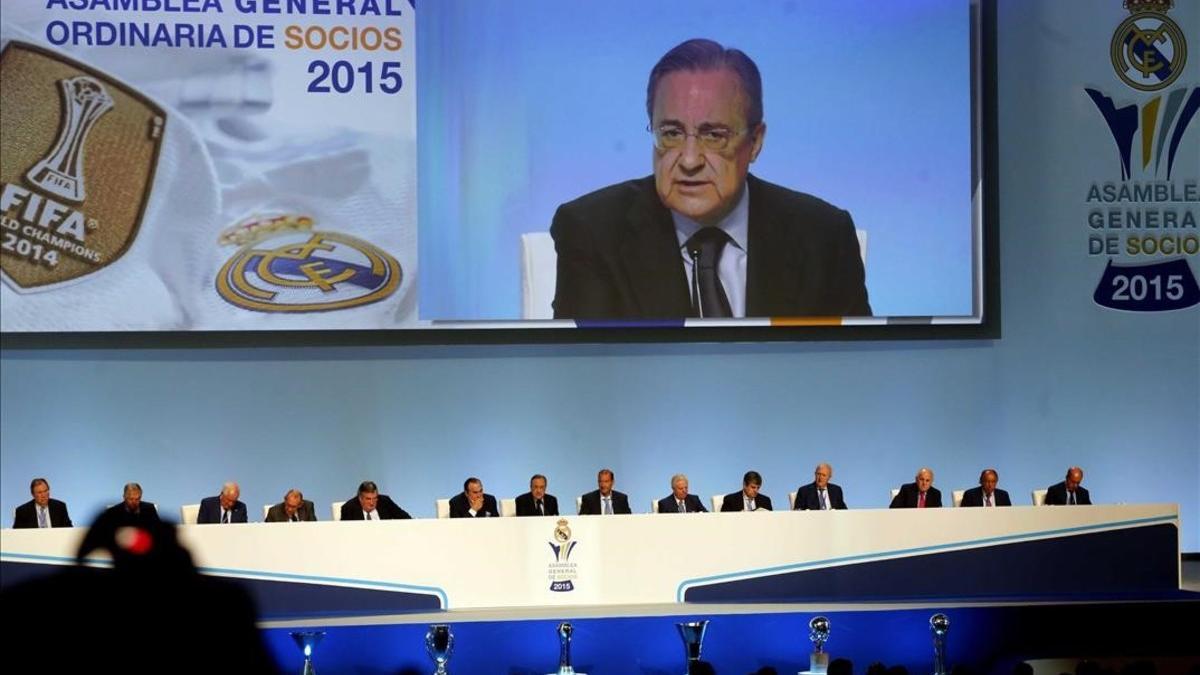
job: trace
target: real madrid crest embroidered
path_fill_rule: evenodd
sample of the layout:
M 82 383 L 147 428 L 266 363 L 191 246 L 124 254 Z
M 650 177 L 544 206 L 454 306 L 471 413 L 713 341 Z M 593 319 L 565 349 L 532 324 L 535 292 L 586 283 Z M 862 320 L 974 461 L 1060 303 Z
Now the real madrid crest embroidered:
M 257 216 L 245 219 L 221 233 L 219 243 L 242 246 L 221 268 L 216 277 L 216 289 L 223 299 L 238 307 L 263 312 L 315 312 L 351 308 L 379 301 L 394 293 L 401 281 L 402 271 L 396 259 L 378 247 L 355 237 L 335 232 L 311 230 L 315 221 L 310 217 L 287 214 L 268 217 Z

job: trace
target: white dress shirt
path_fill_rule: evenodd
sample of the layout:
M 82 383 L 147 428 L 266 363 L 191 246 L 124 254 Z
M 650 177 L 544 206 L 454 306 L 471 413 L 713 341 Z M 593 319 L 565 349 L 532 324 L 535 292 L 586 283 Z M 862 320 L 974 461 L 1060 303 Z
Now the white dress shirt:
M 748 241 L 748 189 L 743 185 L 742 194 L 732 211 L 716 225 L 732 239 L 722 250 L 717 267 L 718 277 L 728 299 L 732 316 L 741 318 L 746 316 L 746 292 Z M 688 239 L 704 226 L 684 216 L 671 211 L 689 290 L 693 287 L 693 263 L 686 246 Z

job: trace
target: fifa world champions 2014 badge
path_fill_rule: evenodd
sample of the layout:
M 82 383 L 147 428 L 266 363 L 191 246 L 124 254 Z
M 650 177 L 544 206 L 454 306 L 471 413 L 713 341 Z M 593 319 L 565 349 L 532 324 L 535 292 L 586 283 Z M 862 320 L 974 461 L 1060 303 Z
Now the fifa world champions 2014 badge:
M 548 542 L 554 556 L 554 561 L 548 567 L 547 573 L 550 584 L 549 590 L 555 592 L 569 592 L 575 590 L 574 582 L 578 577 L 577 563 L 571 562 L 570 557 L 578 542 L 572 540 L 572 533 L 566 519 L 559 519 L 554 529 L 552 541 Z
M 77 282 L 117 261 L 132 245 L 137 236 L 152 187 L 166 120 L 165 111 L 138 92 L 92 68 L 32 44 L 10 40 L 0 54 L 0 192 L 0 269 L 5 284 L 18 293 L 44 291 Z
M 1185 309 L 1200 304 L 1200 289 L 1191 263 L 1200 257 L 1200 176 L 1197 172 L 1196 141 L 1187 137 L 1200 108 L 1200 88 L 1182 78 L 1187 60 L 1187 35 L 1166 13 L 1174 8 L 1174 0 L 1123 0 L 1130 15 L 1117 26 L 1110 43 L 1111 63 L 1118 81 L 1129 88 L 1110 95 L 1097 86 L 1083 87 L 1111 133 L 1116 153 L 1111 169 L 1115 180 L 1094 180 L 1087 190 L 1087 255 L 1107 258 L 1092 299 L 1101 307 L 1132 312 L 1156 312 Z
M 342 233 L 313 230 L 314 219 L 306 215 L 278 214 L 246 218 L 221 233 L 218 243 L 240 247 L 222 266 L 216 277 L 216 290 L 224 300 L 243 309 L 272 313 L 320 312 L 356 307 L 380 301 L 393 294 L 400 285 L 402 270 L 396 259 L 381 249 L 365 241 Z

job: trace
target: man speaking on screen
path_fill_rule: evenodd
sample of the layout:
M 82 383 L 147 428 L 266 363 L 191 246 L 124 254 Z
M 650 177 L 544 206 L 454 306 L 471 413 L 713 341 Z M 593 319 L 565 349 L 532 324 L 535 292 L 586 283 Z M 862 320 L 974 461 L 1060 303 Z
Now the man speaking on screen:
M 765 140 L 761 77 L 755 63 L 743 52 L 706 39 L 691 39 L 668 51 L 652 69 L 647 86 L 647 110 L 653 142 L 654 175 L 609 186 L 558 207 L 551 228 L 557 253 L 557 275 L 554 317 L 577 319 L 633 319 L 822 316 L 866 316 L 871 314 L 855 229 L 850 214 L 815 197 L 768 183 L 748 173 Z

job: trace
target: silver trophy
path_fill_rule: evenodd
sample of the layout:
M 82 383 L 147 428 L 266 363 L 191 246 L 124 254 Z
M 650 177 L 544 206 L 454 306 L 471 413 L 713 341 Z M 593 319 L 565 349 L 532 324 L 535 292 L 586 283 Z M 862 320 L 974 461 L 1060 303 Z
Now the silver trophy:
M 558 625 L 557 629 L 560 645 L 560 652 L 558 668 L 554 675 L 584 675 L 575 671 L 571 665 L 570 646 L 574 630 L 572 624 L 564 622 Z
M 325 631 L 299 631 L 289 633 L 303 653 L 305 658 L 302 675 L 315 675 L 315 670 L 312 661 L 312 654 L 317 644 L 322 640 L 325 635 Z
M 830 633 L 830 620 L 824 616 L 816 616 L 809 621 L 809 638 L 814 646 L 813 651 L 810 656 L 810 667 L 809 672 L 816 673 L 827 673 L 830 656 L 824 650 L 824 644 L 828 641 Z
M 677 623 L 676 625 L 684 644 L 688 668 L 686 672 L 691 672 L 693 663 L 701 660 L 702 645 L 709 621 L 702 620 L 693 622 Z
M 929 623 L 931 632 L 933 636 L 934 650 L 933 675 L 946 675 L 947 671 L 946 667 L 945 648 L 946 636 L 949 626 L 949 619 L 944 613 L 938 613 L 931 616 Z
M 437 667 L 433 675 L 449 675 L 446 666 L 453 649 L 454 639 L 448 624 L 431 624 L 425 637 L 426 649 L 428 654 Z

